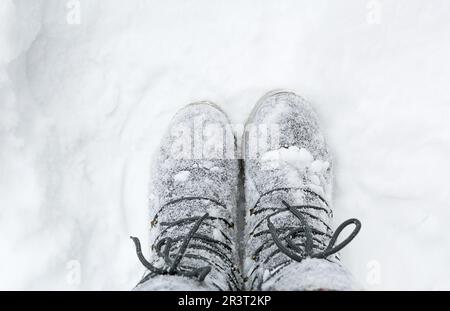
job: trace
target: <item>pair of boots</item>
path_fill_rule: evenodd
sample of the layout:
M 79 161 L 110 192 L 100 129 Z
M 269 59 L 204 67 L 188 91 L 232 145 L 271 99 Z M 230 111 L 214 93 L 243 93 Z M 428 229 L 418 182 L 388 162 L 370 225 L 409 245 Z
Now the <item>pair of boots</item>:
M 332 159 L 313 110 L 300 96 L 288 91 L 275 91 L 265 95 L 254 108 L 245 126 L 242 144 L 242 154 L 238 155 L 235 138 L 228 118 L 220 108 L 206 101 L 189 105 L 177 113 L 162 141 L 153 171 L 151 220 L 150 225 L 151 259 L 143 257 L 139 240 L 133 237 L 139 260 L 149 270 L 136 287 L 137 290 L 346 290 L 354 288 L 351 276 L 341 264 L 338 252 L 350 242 L 360 230 L 361 224 L 356 218 L 346 221 L 333 232 L 331 225 Z M 245 215 L 239 211 L 241 179 L 245 186 Z M 351 224 L 355 225 L 353 230 L 341 243 L 336 240 L 343 229 Z M 239 173 L 242 162 L 243 174 Z

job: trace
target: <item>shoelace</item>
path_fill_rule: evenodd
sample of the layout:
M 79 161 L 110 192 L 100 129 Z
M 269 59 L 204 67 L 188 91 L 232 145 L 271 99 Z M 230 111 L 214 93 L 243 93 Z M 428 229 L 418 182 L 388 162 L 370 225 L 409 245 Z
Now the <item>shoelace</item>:
M 291 229 L 287 233 L 284 238 L 287 242 L 287 246 L 283 244 L 282 240 L 271 220 L 272 215 L 267 218 L 267 224 L 272 237 L 279 250 L 292 259 L 299 262 L 307 258 L 315 258 L 324 259 L 338 252 L 351 242 L 359 232 L 361 228 L 361 223 L 358 219 L 352 218 L 345 221 L 335 230 L 328 245 L 325 250 L 317 252 L 312 251 L 314 243 L 312 230 L 305 218 L 297 209 L 312 208 L 316 206 L 308 205 L 292 206 L 282 200 L 283 205 L 301 222 L 301 227 Z M 341 233 L 345 228 L 353 223 L 356 226 L 345 240 L 336 245 L 335 244 Z M 292 238 L 299 233 L 304 233 L 306 240 L 304 250 L 295 244 L 292 239 Z
M 216 220 L 224 222 L 228 227 L 234 226 L 222 217 L 213 217 L 206 213 L 200 217 L 191 217 L 178 219 L 172 222 L 160 223 L 165 228 L 161 230 L 160 235 L 165 233 L 171 228 L 181 225 L 187 225 L 194 223 L 192 227 L 186 235 L 180 236 L 175 238 L 167 237 L 161 238 L 152 248 L 156 251 L 156 255 L 164 261 L 164 266 L 160 268 L 153 265 L 142 255 L 141 244 L 138 238 L 134 237 L 130 237 L 134 242 L 138 258 L 143 265 L 150 271 L 138 284 L 142 284 L 151 278 L 157 275 L 174 275 L 183 276 L 196 279 L 201 282 L 205 280 L 206 276 L 211 272 L 213 264 L 218 269 L 229 275 L 228 288 L 233 289 L 238 288 L 239 283 L 234 274 L 229 272 L 230 268 L 234 272 L 234 264 L 229 257 L 222 251 L 225 250 L 231 252 L 231 247 L 227 244 L 205 235 L 198 232 L 199 228 L 203 225 L 212 225 L 204 221 L 208 219 L 214 221 Z M 201 197 L 184 197 L 169 202 L 162 206 L 152 222 L 152 226 L 157 223 L 158 216 L 166 207 L 182 201 L 204 200 L 223 208 L 227 208 L 225 205 L 213 199 Z M 220 264 L 216 260 L 212 261 L 198 254 L 190 254 L 186 253 L 189 248 L 203 250 L 213 254 L 221 259 L 227 267 Z M 192 267 L 180 264 L 184 257 L 208 262 L 208 265 L 201 267 Z M 174 245 L 182 242 L 177 252 L 173 254 Z M 227 241 L 231 242 L 230 238 L 221 231 L 222 235 Z M 203 242 L 202 245 L 192 243 L 194 240 Z M 223 289 L 213 282 L 212 284 L 220 290 Z
M 300 210 L 311 218 L 320 221 L 330 230 L 332 229 L 319 218 L 311 214 L 305 212 L 305 210 L 310 209 L 329 212 L 322 207 L 308 204 L 295 206 L 289 204 L 283 200 L 281 201 L 285 208 L 271 208 L 261 209 L 255 212 L 263 197 L 274 192 L 288 192 L 291 190 L 302 190 L 311 196 L 317 198 L 327 206 L 326 202 L 320 195 L 309 189 L 293 188 L 278 188 L 267 192 L 260 196 L 254 207 L 250 210 L 252 215 L 268 210 L 274 210 L 274 212 L 265 217 L 267 224 L 268 230 L 261 231 L 255 234 L 255 229 L 263 223 L 259 222 L 253 229 L 251 233 L 253 236 L 266 234 L 270 234 L 272 241 L 268 240 L 259 247 L 253 256 L 255 258 L 262 250 L 275 244 L 278 248 L 271 253 L 265 261 L 268 262 L 271 257 L 280 252 L 284 254 L 294 261 L 300 262 L 308 258 L 326 259 L 330 256 L 337 253 L 352 241 L 360 231 L 361 227 L 361 222 L 357 219 L 353 218 L 345 221 L 338 227 L 332 235 L 312 228 Z M 300 222 L 300 226 L 296 227 L 283 228 L 277 229 L 272 221 L 272 217 L 285 212 L 291 212 Z M 314 235 L 330 236 L 330 241 L 323 251 L 314 252 L 314 241 L 321 241 L 314 238 Z M 352 224 L 356 226 L 345 240 L 336 245 L 337 240 L 344 229 Z M 252 288 L 255 281 L 259 279 L 258 289 L 262 289 L 263 280 L 259 275 L 253 279 L 251 286 Z M 279 272 L 281 267 L 290 263 L 291 261 L 287 260 L 278 265 L 273 269 Z M 303 235 L 305 239 L 305 243 L 295 243 L 294 239 Z M 256 268 L 250 274 L 256 273 Z
M 159 268 L 154 266 L 146 259 L 142 253 L 141 246 L 139 239 L 135 237 L 130 237 L 133 241 L 135 245 L 137 255 L 141 263 L 154 274 L 159 275 L 177 275 L 196 278 L 200 281 L 204 280 L 211 270 L 211 266 L 207 266 L 196 268 L 192 267 L 188 269 L 180 267 L 180 263 L 188 247 L 189 243 L 199 228 L 202 223 L 210 214 L 207 213 L 201 217 L 197 217 L 193 227 L 186 236 L 174 260 L 170 259 L 170 251 L 174 241 L 172 238 L 167 237 L 160 240 L 157 244 L 155 249 L 157 253 L 164 261 L 166 265 L 164 268 Z

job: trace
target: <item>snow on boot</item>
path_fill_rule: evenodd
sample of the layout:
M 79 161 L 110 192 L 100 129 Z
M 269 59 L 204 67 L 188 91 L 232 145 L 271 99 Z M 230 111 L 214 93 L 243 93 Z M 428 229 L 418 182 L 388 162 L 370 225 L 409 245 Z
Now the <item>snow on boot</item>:
M 151 207 L 150 238 L 152 246 L 151 258 L 147 260 L 142 254 L 139 240 L 132 237 L 140 261 L 149 271 L 135 288 L 139 290 L 238 290 L 241 282 L 237 267 L 237 254 L 235 248 L 235 212 L 237 200 L 239 164 L 236 158 L 236 143 L 227 116 L 215 105 L 204 101 L 186 106 L 176 114 L 163 140 L 157 155 L 153 170 L 151 195 L 153 203 Z
M 334 233 L 331 226 L 332 214 L 331 202 L 332 184 L 332 158 L 319 127 L 314 111 L 304 99 L 294 93 L 286 91 L 275 91 L 265 95 L 254 108 L 246 124 L 243 140 L 243 149 L 245 172 L 246 218 L 246 254 L 244 262 L 244 274 L 246 278 L 246 288 L 252 290 L 345 290 L 352 289 L 353 284 L 351 276 L 340 263 L 338 252 L 354 238 L 359 231 L 361 224 L 357 219 L 351 219 L 343 223 Z M 337 238 L 343 229 L 350 224 L 356 225 L 353 231 L 343 242 L 336 243 Z

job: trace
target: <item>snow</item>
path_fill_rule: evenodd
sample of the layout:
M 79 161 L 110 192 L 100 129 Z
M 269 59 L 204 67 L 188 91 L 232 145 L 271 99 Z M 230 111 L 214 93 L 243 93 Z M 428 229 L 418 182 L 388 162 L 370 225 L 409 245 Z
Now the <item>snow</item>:
M 297 290 L 354 290 L 361 290 L 360 284 L 352 278 L 352 275 L 343 267 L 324 260 L 314 259 L 306 259 L 299 263 L 295 263 L 281 271 L 282 277 L 270 280 L 263 285 L 262 290 L 274 290 L 275 288 L 282 291 Z M 263 278 L 266 279 L 271 275 L 267 269 L 264 274 Z M 299 275 L 303 276 L 300 279 Z
M 181 171 L 175 175 L 174 178 L 175 181 L 181 183 L 186 182 L 188 180 L 190 173 L 189 171 Z
M 267 168 L 276 167 L 283 165 L 287 165 L 293 169 L 300 171 L 303 171 L 307 169 L 317 173 L 324 171 L 328 168 L 329 164 L 327 161 L 323 161 L 319 159 L 315 161 L 309 150 L 295 146 L 291 146 L 287 148 L 282 148 L 265 152 L 261 157 L 262 165 Z
M 450 200 L 448 188 L 449 159 L 450 69 L 450 17 L 450 3 L 445 0 L 347 0 L 230 1 L 58 0 L 1 0 L 0 8 L 0 289 L 131 289 L 144 271 L 137 259 L 129 235 L 147 237 L 150 161 L 168 122 L 180 107 L 197 100 L 210 100 L 222 106 L 234 124 L 243 124 L 256 101 L 267 91 L 277 88 L 293 89 L 310 101 L 320 117 L 324 133 L 334 153 L 335 179 L 334 211 L 336 224 L 352 216 L 361 219 L 363 226 L 360 234 L 342 253 L 343 262 L 365 289 L 450 289 L 450 252 L 445 246 L 450 244 Z
M 273 169 L 282 170 L 290 184 L 297 185 L 306 184 L 306 186 L 315 191 L 322 196 L 325 192 L 324 187 L 326 184 L 326 172 L 331 163 L 327 161 L 315 159 L 309 150 L 295 146 L 291 146 L 287 148 L 286 147 L 268 151 L 261 155 L 261 168 L 264 170 L 269 170 Z M 303 195 L 300 195 L 299 202 L 303 201 Z

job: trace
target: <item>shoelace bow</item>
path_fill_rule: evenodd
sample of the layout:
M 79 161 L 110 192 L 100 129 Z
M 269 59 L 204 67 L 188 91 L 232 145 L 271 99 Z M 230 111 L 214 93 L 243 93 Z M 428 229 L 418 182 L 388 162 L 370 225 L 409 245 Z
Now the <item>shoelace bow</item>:
M 361 228 L 361 222 L 357 219 L 353 218 L 345 221 L 335 230 L 327 247 L 322 251 L 314 252 L 313 233 L 312 228 L 298 209 L 307 208 L 316 208 L 315 206 L 309 205 L 292 206 L 283 200 L 282 203 L 296 218 L 300 220 L 301 224 L 298 228 L 294 228 L 286 232 L 284 239 L 287 245 L 283 244 L 282 239 L 278 233 L 271 219 L 274 215 L 267 216 L 267 225 L 274 242 L 282 253 L 283 253 L 295 261 L 299 262 L 307 258 L 315 258 L 324 259 L 338 252 L 351 242 L 359 232 Z M 356 226 L 346 239 L 337 245 L 335 245 L 342 231 L 352 223 Z M 293 238 L 300 233 L 304 233 L 305 238 L 304 250 L 293 242 Z
M 188 220 L 195 221 L 194 225 L 188 233 L 182 240 L 182 244 L 173 260 L 171 259 L 170 252 L 174 242 L 173 238 L 167 237 L 163 238 L 156 244 L 155 248 L 157 255 L 163 259 L 166 265 L 162 268 L 155 267 L 147 260 L 142 253 L 141 246 L 139 239 L 135 237 L 130 237 L 133 241 L 135 245 L 137 255 L 141 263 L 155 275 L 176 275 L 188 277 L 196 277 L 200 282 L 204 280 L 211 270 L 211 266 L 206 266 L 197 268 L 193 267 L 188 267 L 190 268 L 180 266 L 180 263 L 185 254 L 191 240 L 195 235 L 204 220 L 209 217 L 208 212 L 201 217 L 193 217 Z

